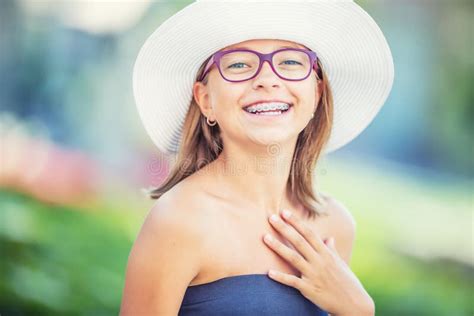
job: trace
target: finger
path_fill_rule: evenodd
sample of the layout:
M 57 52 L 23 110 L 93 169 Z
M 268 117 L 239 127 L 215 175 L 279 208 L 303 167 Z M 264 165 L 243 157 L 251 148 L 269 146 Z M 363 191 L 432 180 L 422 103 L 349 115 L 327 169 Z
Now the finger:
M 285 273 L 275 270 L 269 270 L 269 271 L 268 275 L 273 279 L 281 283 L 295 288 L 301 291 L 302 291 L 304 286 L 305 286 L 305 281 L 298 277 L 294 275 Z
M 329 248 L 336 253 L 338 253 L 338 252 L 335 246 L 335 239 L 334 237 L 330 237 L 327 245 L 328 247 Z
M 273 214 L 270 218 L 270 221 L 275 228 L 288 240 L 289 240 L 296 250 L 309 262 L 313 262 L 317 254 L 312 247 L 308 242 L 296 229 L 289 225 L 277 215 Z
M 345 264 L 348 265 L 347 261 L 342 258 L 339 254 L 338 250 L 336 248 L 335 243 L 335 239 L 334 237 L 330 237 L 327 242 L 326 246 L 329 251 L 330 254 L 332 254 L 333 258 L 339 259 L 342 259 L 339 261 Z
M 335 241 L 334 237 L 331 237 L 329 243 L 329 245 L 331 249 L 335 250 Z
M 285 209 L 286 210 L 282 210 L 281 214 L 285 221 L 287 223 L 294 227 L 312 247 L 312 248 L 318 252 L 323 251 L 326 247 L 322 239 L 318 233 L 313 230 L 305 223 L 290 211 Z
M 296 251 L 290 248 L 274 237 L 270 234 L 265 234 L 264 239 L 265 243 L 273 250 L 284 259 L 297 269 L 303 274 L 307 274 L 309 266 L 307 261 Z

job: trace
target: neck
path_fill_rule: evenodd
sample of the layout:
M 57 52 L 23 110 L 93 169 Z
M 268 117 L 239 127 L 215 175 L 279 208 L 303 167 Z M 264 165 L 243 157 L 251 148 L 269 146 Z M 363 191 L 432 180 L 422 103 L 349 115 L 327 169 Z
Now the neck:
M 238 199 L 253 208 L 261 210 L 268 214 L 271 213 L 277 213 L 284 208 L 290 208 L 290 198 L 287 188 L 287 184 L 290 172 L 296 141 L 289 144 L 278 144 L 267 146 L 263 146 L 256 152 L 255 148 L 242 150 L 243 146 L 226 146 L 214 163 L 217 168 L 217 183 L 222 184 L 222 189 L 231 196 Z

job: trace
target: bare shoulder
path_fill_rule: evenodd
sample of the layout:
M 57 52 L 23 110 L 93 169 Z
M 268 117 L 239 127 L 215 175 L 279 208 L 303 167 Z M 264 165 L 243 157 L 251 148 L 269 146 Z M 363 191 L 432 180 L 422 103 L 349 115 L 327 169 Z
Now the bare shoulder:
M 328 214 L 328 229 L 330 233 L 335 239 L 335 245 L 339 254 L 347 264 L 350 264 L 355 239 L 356 227 L 356 223 L 355 219 L 345 204 L 330 195 L 326 193 L 320 193 L 326 202 Z
M 202 260 L 201 241 L 203 234 L 201 227 L 196 219 L 196 215 L 176 193 L 180 192 L 170 190 L 154 203 L 147 215 L 132 247 L 128 260 L 120 315 L 177 314 L 182 302 L 186 289 L 191 281 L 195 278 L 199 271 Z
M 327 193 L 319 193 L 322 195 L 326 202 L 328 212 L 331 218 L 331 221 L 338 226 L 353 227 L 355 230 L 356 223 L 355 219 L 345 204 L 335 198 Z

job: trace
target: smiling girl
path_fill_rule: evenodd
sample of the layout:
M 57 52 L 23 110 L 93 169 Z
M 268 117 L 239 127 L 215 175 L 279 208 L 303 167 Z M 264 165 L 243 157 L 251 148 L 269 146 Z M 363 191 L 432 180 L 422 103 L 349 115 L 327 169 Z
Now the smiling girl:
M 349 267 L 355 236 L 355 220 L 345 206 L 335 198 L 316 189 L 314 171 L 319 157 L 348 143 L 365 129 L 386 100 L 393 82 L 393 63 L 389 48 L 379 28 L 368 14 L 352 1 L 218 1 L 200 0 L 187 6 L 165 22 L 147 39 L 138 56 L 134 72 L 134 89 L 138 110 L 148 132 L 160 151 L 177 154 L 173 168 L 165 182 L 149 193 L 152 198 L 157 199 L 145 220 L 130 253 L 120 315 L 375 315 L 375 303 Z

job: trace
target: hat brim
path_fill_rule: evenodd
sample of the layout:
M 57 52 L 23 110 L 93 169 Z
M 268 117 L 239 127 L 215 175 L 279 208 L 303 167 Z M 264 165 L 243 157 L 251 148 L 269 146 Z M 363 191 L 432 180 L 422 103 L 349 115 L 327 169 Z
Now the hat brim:
M 157 147 L 164 153 L 177 153 L 184 121 L 190 103 L 193 97 L 192 88 L 200 65 L 213 53 L 229 45 L 251 39 L 277 39 L 297 42 L 316 52 L 325 70 L 333 93 L 334 109 L 334 120 L 330 138 L 323 153 L 329 153 L 347 144 L 363 131 L 375 117 L 386 100 L 392 87 L 394 76 L 393 60 L 389 46 L 382 32 L 370 15 L 354 2 L 345 0 L 288 2 L 273 1 L 269 2 L 201 1 L 188 5 L 161 24 L 147 39 L 140 50 L 134 66 L 133 79 L 133 90 L 137 108 L 146 130 Z

